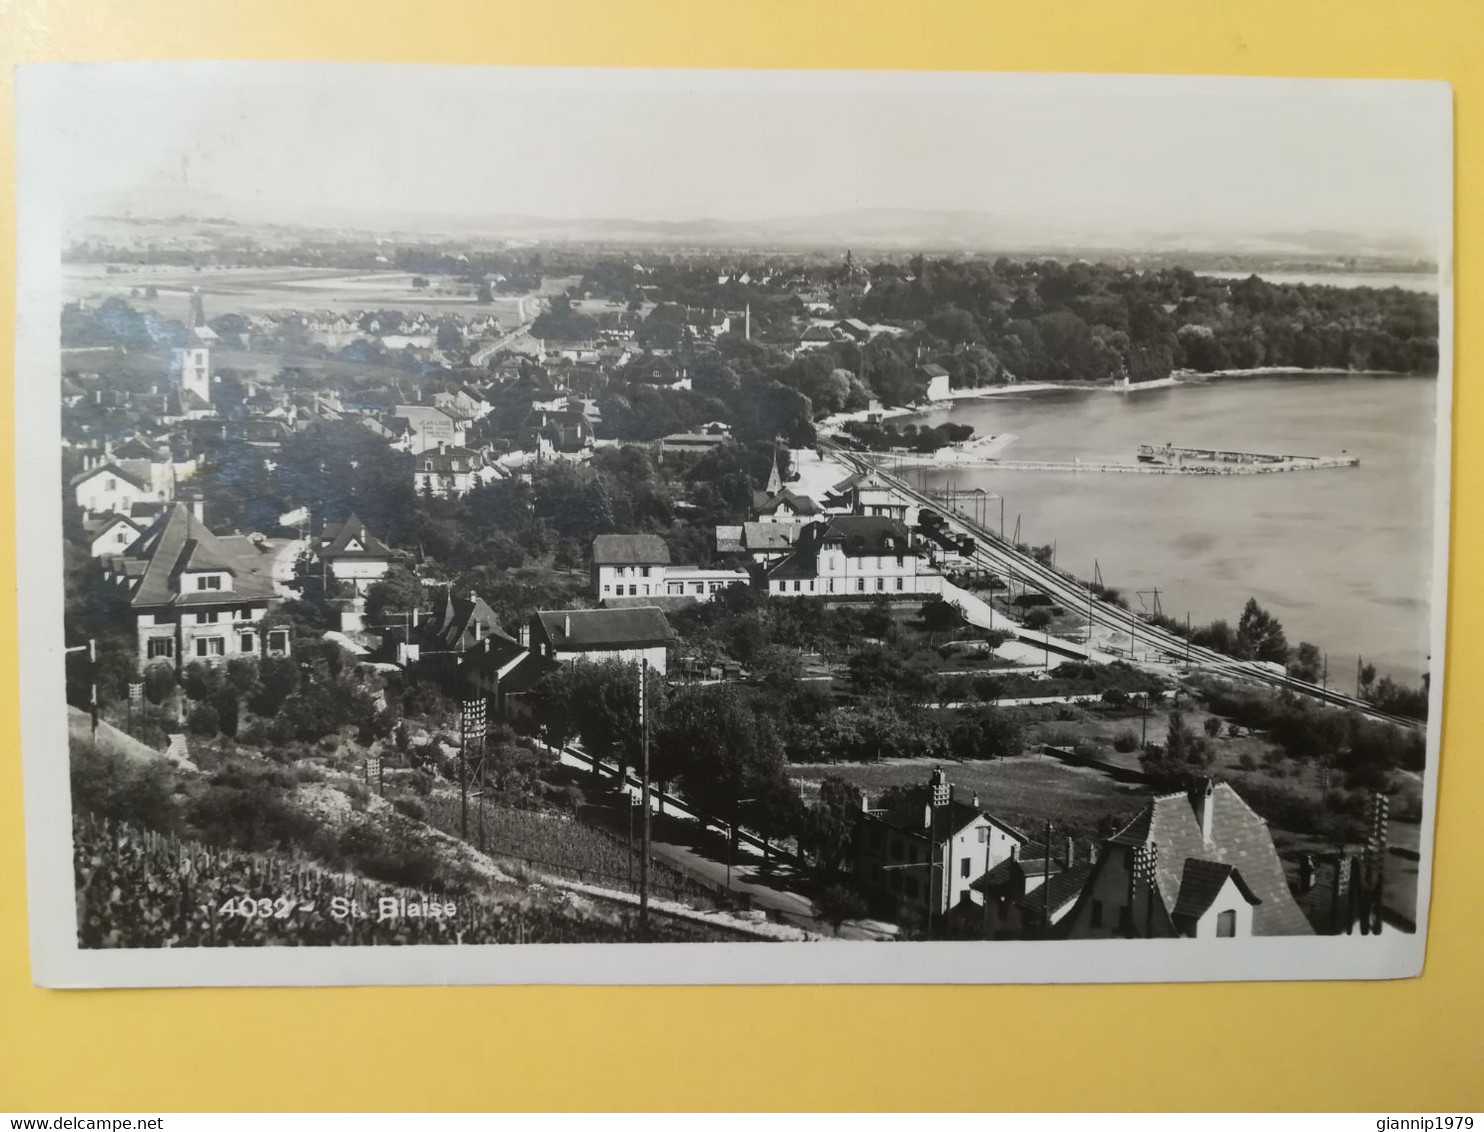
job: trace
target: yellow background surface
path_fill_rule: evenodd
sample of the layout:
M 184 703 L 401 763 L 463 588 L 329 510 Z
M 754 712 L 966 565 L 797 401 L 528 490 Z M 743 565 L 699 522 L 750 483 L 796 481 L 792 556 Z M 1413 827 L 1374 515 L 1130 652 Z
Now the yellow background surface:
M 1426 973 L 1420 980 L 1362 984 L 971 988 L 419 989 L 42 991 L 29 984 L 13 599 L 0 604 L 0 1049 L 0 1111 L 82 1111 L 605 1108 L 1341 1109 L 1403 1112 L 1484 1109 L 1484 766 L 1473 741 L 1484 719 L 1479 648 L 1484 598 L 1463 589 L 1452 607 L 1434 897 Z M 1484 421 L 1469 370 L 1484 354 L 1484 335 L 1470 314 L 1472 256 L 1483 246 L 1484 5 L 1477 0 L 988 0 L 976 2 L 734 3 L 557 0 L 389 3 L 360 0 L 0 0 L 0 370 L 13 377 L 14 155 L 12 63 L 60 60 L 258 58 L 477 64 L 1068 71 L 1431 78 L 1454 82 L 1458 125 L 1454 585 L 1480 576 L 1479 489 L 1484 479 Z M 14 530 L 11 386 L 0 404 L 0 528 Z M 15 544 L 0 537 L 0 591 L 14 593 Z

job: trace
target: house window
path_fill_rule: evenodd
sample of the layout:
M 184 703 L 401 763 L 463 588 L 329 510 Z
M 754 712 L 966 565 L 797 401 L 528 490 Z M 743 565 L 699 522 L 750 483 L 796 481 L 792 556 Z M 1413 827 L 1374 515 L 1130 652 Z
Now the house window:
M 196 591 L 215 590 L 220 590 L 222 587 L 222 581 L 220 575 L 201 575 L 196 578 Z
M 637 596 L 637 590 L 638 588 L 636 584 L 629 584 L 628 591 L 630 596 Z
M 704 593 L 704 583 L 698 582 L 693 583 L 694 594 L 700 594 Z
M 195 652 L 197 657 L 207 658 L 223 656 L 225 652 L 225 637 L 201 637 L 195 639 Z
M 1233 938 L 1236 934 L 1236 912 L 1232 910 L 1227 910 L 1219 913 L 1217 918 L 1216 933 L 1217 938 Z
M 864 592 L 865 586 L 865 578 L 858 578 L 856 581 L 856 588 L 857 592 Z
M 884 590 L 884 579 L 879 577 L 876 580 L 876 589 L 878 592 Z
M 240 636 L 240 646 L 239 651 L 245 653 L 252 653 L 256 651 L 256 637 L 254 633 L 250 632 L 243 632 Z
M 147 639 L 147 659 L 168 659 L 174 657 L 174 639 L 170 637 L 152 637 Z
M 1103 901 L 1095 899 L 1091 902 L 1090 921 L 1091 928 L 1100 929 L 1103 925 Z
M 905 562 L 904 556 L 900 554 L 896 556 L 896 565 L 900 568 L 904 566 Z
M 267 638 L 268 652 L 277 655 L 287 654 L 289 647 L 289 635 L 287 630 L 275 630 L 268 633 Z
M 971 864 L 970 858 L 964 856 L 960 863 L 960 874 L 961 878 L 967 878 L 970 876 Z
M 105 490 L 112 491 L 117 489 L 117 480 L 113 477 L 108 477 L 105 482 Z
M 219 617 L 219 612 L 215 611 L 199 612 L 197 615 L 197 624 L 217 624 Z
M 603 591 L 605 594 L 611 592 L 611 585 L 604 584 Z
M 647 566 L 642 568 L 642 576 L 647 578 L 651 576 L 651 568 Z
M 897 591 L 902 591 L 904 588 L 904 581 L 901 577 L 895 578 L 895 587 Z
M 799 580 L 795 580 L 792 587 L 794 592 L 799 592 L 801 588 L 801 583 Z

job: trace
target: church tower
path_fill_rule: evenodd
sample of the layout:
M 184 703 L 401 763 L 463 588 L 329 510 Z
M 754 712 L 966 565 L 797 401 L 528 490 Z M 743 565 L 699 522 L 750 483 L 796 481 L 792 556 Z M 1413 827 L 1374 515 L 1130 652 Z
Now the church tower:
M 782 482 L 777 457 L 777 449 L 775 444 L 772 466 L 766 488 L 767 494 L 771 498 L 779 494 L 782 490 Z
M 184 400 L 187 393 L 194 393 L 205 403 L 210 404 L 209 350 L 204 347 L 178 348 L 173 351 L 173 364 L 179 393 Z

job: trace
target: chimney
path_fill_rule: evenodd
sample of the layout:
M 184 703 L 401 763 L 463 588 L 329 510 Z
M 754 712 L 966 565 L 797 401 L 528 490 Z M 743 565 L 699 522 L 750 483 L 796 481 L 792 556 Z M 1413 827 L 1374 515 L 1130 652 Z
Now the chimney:
M 200 522 L 204 525 L 204 497 L 200 495 L 196 495 L 191 499 L 190 504 L 191 510 L 196 520 Z
M 571 621 L 570 614 L 565 614 L 563 622 L 563 636 L 570 639 L 571 633 Z
M 980 797 L 977 792 L 971 795 L 971 803 L 974 808 L 978 809 L 980 806 Z
M 1021 846 L 1018 842 L 1012 842 L 1010 848 L 1010 860 L 1018 860 Z
M 446 441 L 440 440 L 438 445 L 440 457 L 441 456 L 446 454 Z
M 517 629 L 517 640 L 519 645 L 524 648 L 529 648 L 530 644 L 530 625 L 528 621 L 520 624 Z
M 1073 836 L 1067 836 L 1065 844 L 1066 866 L 1070 869 L 1076 862 L 1076 845 Z
M 1205 780 L 1202 799 L 1201 820 L 1201 830 L 1204 844 L 1210 845 L 1213 840 L 1213 819 L 1214 785 L 1213 780 L 1209 779 Z

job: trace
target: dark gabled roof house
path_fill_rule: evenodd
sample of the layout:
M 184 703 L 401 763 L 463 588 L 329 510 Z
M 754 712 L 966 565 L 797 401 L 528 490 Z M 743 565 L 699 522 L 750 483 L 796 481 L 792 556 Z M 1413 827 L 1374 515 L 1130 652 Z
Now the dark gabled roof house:
M 616 565 L 669 565 L 671 561 L 669 548 L 661 536 L 652 534 L 606 534 L 595 536 L 592 549 L 593 564 L 597 566 Z
M 276 596 L 271 577 L 271 556 L 258 551 L 245 539 L 228 542 L 213 533 L 182 503 L 175 503 L 162 518 L 124 552 L 125 559 L 144 560 L 142 575 L 131 596 L 131 606 L 137 610 L 163 606 L 273 600 Z M 231 591 L 187 589 L 182 582 L 188 574 L 225 573 L 232 577 Z
M 1221 891 L 1231 883 L 1238 899 L 1250 907 L 1252 936 L 1307 935 L 1314 931 L 1291 891 L 1266 821 L 1250 808 L 1230 784 L 1207 781 L 1196 790 L 1156 796 L 1137 817 L 1109 838 L 1077 905 L 1068 920 L 1073 936 L 1084 926 L 1083 915 L 1102 874 L 1107 869 L 1123 869 L 1130 855 L 1152 862 L 1153 884 L 1148 893 L 1153 903 L 1146 920 L 1154 934 L 1189 935 Z
M 660 608 L 650 606 L 576 610 L 558 610 L 538 611 L 531 620 L 531 647 L 548 655 L 558 653 L 603 653 L 671 646 L 677 638 Z
M 337 525 L 327 525 L 321 534 L 318 553 L 321 559 L 329 561 L 348 558 L 362 559 L 389 559 L 392 553 L 388 546 L 369 532 L 357 514 L 353 513 L 342 523 Z

